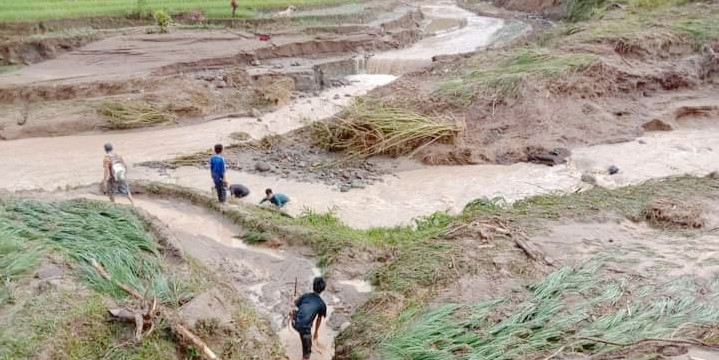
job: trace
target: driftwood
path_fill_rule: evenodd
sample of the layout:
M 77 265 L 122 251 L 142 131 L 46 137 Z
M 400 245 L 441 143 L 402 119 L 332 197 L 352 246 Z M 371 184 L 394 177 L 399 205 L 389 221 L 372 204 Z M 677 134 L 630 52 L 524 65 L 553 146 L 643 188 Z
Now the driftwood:
M 521 234 L 513 234 L 513 239 L 516 245 L 524 251 L 527 256 L 531 259 L 535 261 L 543 262 L 550 266 L 557 266 L 556 262 L 545 254 L 533 244 L 530 241 L 525 235 Z
M 186 328 L 171 310 L 163 306 L 158 306 L 156 298 L 153 298 L 144 314 L 131 311 L 124 309 L 117 309 L 109 310 L 111 315 L 123 321 L 134 322 L 136 325 L 135 337 L 138 342 L 145 336 L 149 335 L 154 329 L 154 318 L 158 316 L 167 320 L 173 333 L 177 336 L 188 341 L 193 345 L 201 350 L 205 357 L 212 360 L 218 360 L 219 358 L 207 345 L 203 340 Z M 91 263 L 95 268 L 104 278 L 113 283 L 134 298 L 144 303 L 148 301 L 143 296 L 133 289 L 125 285 L 114 281 L 104 268 L 95 259 L 91 259 Z M 143 333 L 144 324 L 146 320 L 150 320 L 149 324 L 149 329 Z
M 460 224 L 450 227 L 445 234 L 445 238 L 452 238 L 469 235 L 478 237 L 479 239 L 487 241 L 492 241 L 496 235 L 512 238 L 517 246 L 532 260 L 545 263 L 550 266 L 557 266 L 557 262 L 549 257 L 532 243 L 527 235 L 522 231 L 511 226 L 508 222 L 498 218 L 486 220 L 476 220 L 467 224 Z
M 566 348 L 577 344 L 583 341 L 588 341 L 598 343 L 602 343 L 619 347 L 632 347 L 641 344 L 654 342 L 659 343 L 681 345 L 687 345 L 715 349 L 719 349 L 718 345 L 709 344 L 699 340 L 695 339 L 667 338 L 645 338 L 629 343 L 622 343 L 605 340 L 600 338 L 588 337 L 577 337 L 576 339 L 562 346 L 557 350 L 542 360 L 548 360 L 552 359 L 561 353 Z

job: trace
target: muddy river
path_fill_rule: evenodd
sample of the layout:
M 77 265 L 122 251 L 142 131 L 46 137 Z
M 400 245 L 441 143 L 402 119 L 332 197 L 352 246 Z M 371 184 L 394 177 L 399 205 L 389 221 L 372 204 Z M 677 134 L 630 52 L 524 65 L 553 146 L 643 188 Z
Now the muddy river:
M 342 193 L 334 187 L 230 171 L 229 180 L 247 185 L 254 192 L 245 201 L 252 204 L 260 200 L 261 189 L 271 187 L 292 197 L 288 212 L 296 214 L 307 208 L 319 211 L 333 211 L 347 224 L 362 228 L 408 224 L 413 218 L 439 211 L 459 212 L 467 202 L 480 197 L 503 197 L 510 201 L 534 195 L 557 191 L 573 191 L 582 186 L 581 175 L 586 172 L 596 173 L 598 184 L 610 187 L 632 184 L 653 178 L 684 174 L 702 175 L 719 169 L 719 128 L 650 133 L 638 141 L 573 149 L 569 164 L 553 167 L 524 163 L 507 166 L 481 165 L 454 167 L 421 167 L 408 171 L 401 171 L 365 189 Z M 434 35 L 409 48 L 375 55 L 366 62 L 369 74 L 349 76 L 350 86 L 326 90 L 316 97 L 299 99 L 258 120 L 254 118 L 223 119 L 186 127 L 172 127 L 137 131 L 44 138 L 35 138 L 0 142 L 0 188 L 11 190 L 53 190 L 96 183 L 102 178 L 102 145 L 110 141 L 129 164 L 168 159 L 175 155 L 207 150 L 215 143 L 231 143 L 230 134 L 241 130 L 257 140 L 268 134 L 282 134 L 304 126 L 309 121 L 323 119 L 341 110 L 351 99 L 395 79 L 394 75 L 427 66 L 435 55 L 469 52 L 490 45 L 493 34 L 503 26 L 503 20 L 480 17 L 445 2 L 421 6 Z M 295 277 L 306 287 L 318 271 L 311 260 L 296 254 L 256 248 L 241 243 L 234 236 L 239 230 L 192 206 L 151 199 L 138 199 L 138 205 L 166 222 L 195 256 L 215 261 L 221 260 L 244 275 L 237 288 L 257 304 L 259 310 L 267 315 L 282 338 L 292 359 L 298 358 L 299 343 L 292 332 L 283 326 L 283 317 Z M 195 168 L 182 168 L 161 174 L 152 169 L 130 166 L 130 178 L 154 180 L 178 184 L 209 192 L 211 185 L 208 171 Z M 340 287 L 327 292 L 326 299 L 331 306 L 341 306 L 347 301 L 371 290 L 361 279 L 343 279 Z M 332 355 L 333 327 L 325 327 L 322 331 L 323 352 L 312 359 L 329 359 Z M 612 176 L 606 175 L 604 169 L 611 165 L 619 166 L 620 172 Z

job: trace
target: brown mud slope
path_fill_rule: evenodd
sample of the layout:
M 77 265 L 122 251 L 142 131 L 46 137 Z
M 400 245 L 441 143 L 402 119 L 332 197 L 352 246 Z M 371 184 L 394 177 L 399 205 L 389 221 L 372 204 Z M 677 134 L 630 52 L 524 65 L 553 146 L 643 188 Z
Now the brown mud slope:
M 348 59 L 358 54 L 401 47 L 418 39 L 420 33 L 417 26 L 422 14 L 409 7 L 386 9 L 388 5 L 377 3 L 358 15 L 356 24 L 336 24 L 328 20 L 325 27 L 312 26 L 307 28 L 288 21 L 265 22 L 251 32 L 232 28 L 217 30 L 191 30 L 175 29 L 169 34 L 146 34 L 142 28 L 128 29 L 125 34 L 107 37 L 53 59 L 0 75 L 0 139 L 14 139 L 26 137 L 66 135 L 86 131 L 133 127 L 129 126 L 112 127 L 107 116 L 98 113 L 108 102 L 115 103 L 130 100 L 143 103 L 143 108 L 150 108 L 182 123 L 205 121 L 208 115 L 226 113 L 249 113 L 252 109 L 273 106 L 279 101 L 262 97 L 265 76 L 273 79 L 287 73 L 293 82 L 287 91 L 316 91 L 332 81 L 325 74 L 336 76 L 338 71 L 327 71 L 332 62 L 345 61 L 344 76 L 355 70 Z M 253 32 L 273 34 L 270 41 L 260 41 Z M 146 121 L 142 126 L 155 125 L 154 121 Z M 321 16 L 315 23 L 323 24 Z
M 551 149 L 627 141 L 647 131 L 715 126 L 719 102 L 715 96 L 719 77 L 719 45 L 716 19 L 719 15 L 719 3 L 702 3 L 651 13 L 648 21 L 621 10 L 610 10 L 604 19 L 576 25 L 559 25 L 529 44 L 509 49 L 492 50 L 457 60 L 447 60 L 426 71 L 405 76 L 384 88 L 378 89 L 369 95 L 431 115 L 449 115 L 464 120 L 467 125 L 464 141 L 456 148 L 434 147 L 417 155 L 428 164 L 447 164 L 466 163 L 469 152 L 473 161 L 503 164 L 551 157 Z

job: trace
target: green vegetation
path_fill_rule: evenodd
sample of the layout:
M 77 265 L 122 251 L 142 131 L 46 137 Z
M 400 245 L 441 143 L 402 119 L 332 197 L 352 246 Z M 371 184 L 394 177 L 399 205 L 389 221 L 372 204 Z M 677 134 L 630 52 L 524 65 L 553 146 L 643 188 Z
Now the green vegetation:
M 366 354 L 379 349 L 389 358 L 463 359 L 473 354 L 478 358 L 492 358 L 495 351 L 513 349 L 520 343 L 518 350 L 531 353 L 529 343 L 541 350 L 555 349 L 572 341 L 568 334 L 573 326 L 581 322 L 577 316 L 582 312 L 581 308 L 562 305 L 563 297 L 579 292 L 604 294 L 624 281 L 594 277 L 595 266 L 574 273 L 569 268 L 548 277 L 544 285 L 535 285 L 534 290 L 544 288 L 561 277 L 578 276 L 574 278 L 561 278 L 560 282 L 576 281 L 574 285 L 591 287 L 565 288 L 565 295 L 553 294 L 549 291 L 541 291 L 543 299 L 534 297 L 519 305 L 498 300 L 473 306 L 453 305 L 438 310 L 454 315 L 438 324 L 440 316 L 431 313 L 415 323 L 417 313 L 426 306 L 429 293 L 464 275 L 483 274 L 489 278 L 496 274 L 495 258 L 504 258 L 515 282 L 522 284 L 539 274 L 506 236 L 496 236 L 486 250 L 468 259 L 457 242 L 442 239 L 449 229 L 476 222 L 509 224 L 530 234 L 542 231 L 553 221 L 572 219 L 589 220 L 609 214 L 640 221 L 646 220 L 654 200 L 658 198 L 685 201 L 695 196 L 714 196 L 719 194 L 719 181 L 711 178 L 676 177 L 615 189 L 594 188 L 577 194 L 550 194 L 532 197 L 509 205 L 501 198 L 476 200 L 467 205 L 461 214 L 452 217 L 440 212 L 411 228 L 375 229 L 371 232 L 390 234 L 401 230 L 407 240 L 394 248 L 397 255 L 372 270 L 371 279 L 379 292 L 356 312 L 352 321 L 354 325 L 340 335 L 337 341 L 342 358 L 366 358 Z M 652 296 L 636 298 L 630 310 L 642 321 L 649 322 L 662 302 L 648 303 Z M 487 324 L 484 313 L 501 311 L 503 304 L 523 310 L 514 313 L 498 323 Z M 676 309 L 678 316 L 694 317 L 698 321 L 710 321 L 714 315 L 706 316 L 691 304 L 684 304 L 689 307 Z M 606 336 L 617 339 L 624 333 L 631 333 L 630 327 L 641 323 L 631 322 L 626 325 L 614 325 L 606 330 Z M 650 326 L 645 329 L 662 335 L 668 329 L 678 326 L 675 317 L 657 322 L 656 327 Z M 614 307 L 614 312 L 586 327 L 584 331 L 597 330 L 607 320 L 621 318 L 623 310 Z M 538 328 L 542 321 L 529 307 L 543 303 L 542 311 L 551 310 L 553 315 L 542 317 L 547 323 Z M 489 336 L 489 329 L 499 330 L 501 325 L 515 326 Z M 455 352 L 449 354 L 436 349 L 435 345 L 444 345 Z M 601 307 L 599 303 L 585 303 L 587 311 Z M 593 334 L 586 332 L 584 336 L 604 336 L 605 329 Z M 509 352 L 508 358 L 518 358 L 517 353 Z M 647 305 L 646 312 L 634 310 Z M 637 332 L 636 337 L 650 334 Z M 592 352 L 602 350 L 598 348 L 589 348 Z M 500 335 L 505 338 L 492 340 Z
M 587 338 L 600 338 L 611 342 L 628 343 L 645 338 L 669 337 L 680 327 L 689 323 L 697 326 L 719 322 L 719 278 L 709 283 L 709 289 L 699 289 L 692 276 L 676 278 L 656 286 L 633 286 L 630 277 L 611 278 L 601 275 L 595 263 L 578 269 L 563 267 L 530 287 L 532 295 L 519 304 L 507 304 L 510 299 L 497 299 L 472 305 L 443 305 L 424 314 L 381 345 L 382 359 L 472 359 L 505 360 L 521 358 L 531 354 L 548 353 L 564 346 L 567 352 L 595 353 L 611 350 L 613 346 L 603 344 Z M 700 296 L 700 290 L 706 290 L 709 296 Z
M 675 28 L 685 32 L 692 36 L 697 46 L 700 47 L 708 41 L 719 39 L 719 18 L 712 16 L 714 17 L 696 18 L 691 18 L 679 20 L 674 25 Z
M 0 21 L 16 21 L 104 16 L 118 16 L 150 14 L 157 10 L 163 9 L 172 15 L 187 11 L 202 11 L 206 17 L 230 18 L 231 13 L 230 2 L 223 0 L 106 0 L 102 1 L 90 0 L 42 0 L 26 1 L 0 0 Z M 238 16 L 245 16 L 252 15 L 254 11 L 275 10 L 285 8 L 290 5 L 300 6 L 317 4 L 336 3 L 353 0 L 244 0 L 238 2 Z
M 183 298 L 188 298 L 188 287 L 161 265 L 160 256 L 153 240 L 145 231 L 144 224 L 129 210 L 103 203 L 84 201 L 72 201 L 56 203 L 44 203 L 22 200 L 2 200 L 2 217 L 7 226 L 14 228 L 18 235 L 64 253 L 75 262 L 87 284 L 98 292 L 108 294 L 118 299 L 125 299 L 128 295 L 113 284 L 105 280 L 90 263 L 91 258 L 97 260 L 115 280 L 128 285 L 142 293 L 154 295 L 164 304 L 178 306 Z
M 172 113 L 146 101 L 140 100 L 108 100 L 99 106 L 98 113 L 106 117 L 111 129 L 128 129 L 149 126 L 174 121 L 176 120 L 176 116 Z
M 29 243 L 21 236 L 20 231 L 1 219 L 0 221 L 0 307 L 6 303 L 12 303 L 14 300 L 14 285 L 17 281 L 27 277 L 27 273 L 39 264 L 39 260 L 43 252 L 42 247 L 36 244 Z
M 171 16 L 167 14 L 164 10 L 158 10 L 153 13 L 153 18 L 155 19 L 156 25 L 158 28 L 159 33 L 168 33 L 169 29 L 173 22 Z
M 264 333 L 269 331 L 266 324 L 238 297 L 234 288 L 192 259 L 181 258 L 173 249 L 164 247 L 164 238 L 155 239 L 150 234 L 156 230 L 151 221 L 131 209 L 107 203 L 82 200 L 57 202 L 46 202 L 13 198 L 0 198 L 0 272 L 4 285 L 0 291 L 0 359 L 22 359 L 40 357 L 60 359 L 173 359 L 192 357 L 196 350 L 170 334 L 164 321 L 156 320 L 154 332 L 138 344 L 131 341 L 133 329 L 125 323 L 107 321 L 107 309 L 117 307 L 136 308 L 141 305 L 116 286 L 115 282 L 126 285 L 149 298 L 153 296 L 170 309 L 176 309 L 197 294 L 210 288 L 218 290 L 225 298 L 225 304 L 233 319 L 232 325 L 223 325 L 211 334 L 203 334 L 206 341 L 226 359 L 276 358 L 276 344 L 255 342 L 247 331 L 251 326 Z M 29 273 L 40 265 L 53 265 L 54 273 L 33 282 Z M 112 283 L 103 278 L 90 263 L 91 258 L 97 260 L 114 279 Z
M 113 347 L 118 340 L 127 337 L 128 325 L 120 323 L 111 323 L 106 321 L 107 311 L 100 294 L 87 294 L 81 291 L 62 290 L 35 296 L 10 317 L 0 330 L 0 359 L 25 359 L 32 358 L 41 352 L 52 355 L 54 359 L 70 359 L 74 360 L 89 359 L 170 359 L 176 351 L 176 347 L 172 339 L 165 336 L 160 332 L 156 332 L 136 347 L 128 343 L 123 346 Z
M 568 0 L 563 2 L 562 7 L 564 19 L 572 22 L 576 22 L 588 20 L 599 17 L 605 13 L 607 6 L 611 6 L 619 4 L 627 8 L 628 12 L 639 13 L 645 13 L 663 10 L 670 7 L 683 5 L 696 0 L 620 0 L 616 1 L 598 0 Z
M 0 65 L 0 74 L 7 72 L 10 72 L 15 71 L 21 68 L 21 66 L 17 65 Z
M 440 85 L 436 93 L 453 98 L 462 103 L 467 104 L 478 96 L 483 96 L 489 99 L 501 100 L 505 98 L 519 96 L 522 83 L 531 78 L 548 78 L 557 77 L 573 71 L 578 71 L 591 65 L 596 61 L 596 57 L 589 54 L 553 54 L 543 49 L 526 47 L 515 49 L 505 55 L 500 63 L 493 66 L 486 64 L 467 64 L 470 70 L 466 71 L 461 80 L 447 82 Z
M 349 158 L 366 157 L 385 154 L 397 156 L 410 154 L 430 144 L 437 142 L 452 142 L 459 134 L 459 128 L 453 119 L 437 119 L 376 101 L 356 100 L 346 112 L 332 120 L 316 122 L 312 124 L 315 141 L 321 146 L 332 151 L 344 151 Z

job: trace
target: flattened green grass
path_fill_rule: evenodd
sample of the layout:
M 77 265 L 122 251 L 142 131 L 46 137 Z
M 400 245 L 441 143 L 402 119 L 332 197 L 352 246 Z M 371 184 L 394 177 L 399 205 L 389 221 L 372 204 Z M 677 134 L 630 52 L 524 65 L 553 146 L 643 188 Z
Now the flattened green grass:
M 125 299 L 128 294 L 103 278 L 91 264 L 89 260 L 94 259 L 104 266 L 115 280 L 128 285 L 143 294 L 154 295 L 163 303 L 172 306 L 178 306 L 183 298 L 189 296 L 189 289 L 181 280 L 163 268 L 161 257 L 153 239 L 146 231 L 143 223 L 130 210 L 104 203 L 87 201 L 69 201 L 53 203 L 14 199 L 5 199 L 0 201 L 0 207 L 4 224 L 15 229 L 16 235 L 21 237 L 29 244 L 35 244 L 59 251 L 72 259 L 80 270 L 82 279 L 92 288 L 101 293 L 109 294 L 118 299 Z
M 0 21 L 17 21 L 51 19 L 92 17 L 97 16 L 123 16 L 134 13 L 148 14 L 155 10 L 164 9 L 174 14 L 186 11 L 202 11 L 207 17 L 228 18 L 231 16 L 230 0 L 71 0 L 36 0 L 28 1 L 0 0 Z M 291 5 L 297 6 L 349 2 L 354 0 L 239 0 L 238 13 L 246 16 L 251 15 L 256 11 L 281 9 Z
M 464 73 L 460 80 L 451 81 L 440 84 L 435 93 L 455 99 L 465 104 L 479 97 L 498 100 L 516 97 L 520 94 L 521 86 L 527 79 L 538 78 L 551 78 L 558 77 L 573 71 L 579 71 L 593 64 L 597 58 L 590 54 L 573 54 L 551 53 L 545 49 L 526 47 L 512 50 L 497 64 L 486 63 L 468 64 L 469 70 Z
M 381 358 L 390 360 L 411 359 L 472 359 L 505 360 L 532 357 L 553 352 L 563 346 L 566 353 L 575 351 L 591 354 L 609 351 L 616 347 L 586 339 L 599 338 L 614 342 L 629 343 L 644 338 L 670 337 L 676 330 L 689 323 L 698 326 L 719 322 L 719 277 L 709 282 L 706 289 L 696 285 L 693 276 L 671 279 L 662 284 L 638 287 L 628 277 L 610 278 L 599 273 L 597 264 L 593 264 L 579 269 L 561 268 L 528 288 L 533 292 L 525 301 L 517 304 L 505 304 L 510 300 L 501 298 L 472 305 L 442 305 L 419 316 L 381 345 Z M 709 296 L 702 296 L 703 291 L 707 291 Z
M 29 271 L 35 268 L 40 262 L 40 258 L 44 252 L 44 250 L 41 245 L 29 243 L 21 236 L 20 231 L 9 224 L 2 217 L 2 212 L 0 212 L 0 307 L 5 304 L 14 302 L 14 291 L 16 283 L 29 277 Z

